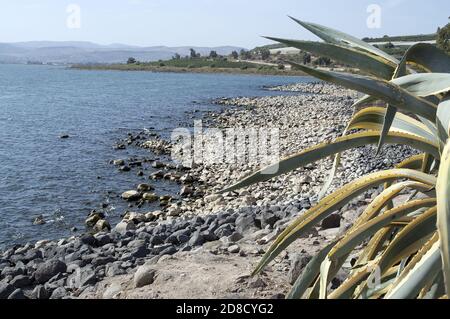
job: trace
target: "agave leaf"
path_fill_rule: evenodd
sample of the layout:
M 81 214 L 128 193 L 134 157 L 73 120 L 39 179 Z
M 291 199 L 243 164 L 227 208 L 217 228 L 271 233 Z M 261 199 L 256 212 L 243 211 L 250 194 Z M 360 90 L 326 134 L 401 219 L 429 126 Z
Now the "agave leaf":
M 421 171 L 427 173 L 428 173 L 431 171 L 433 164 L 435 161 L 435 159 L 429 154 L 424 154 L 424 158 L 422 162 Z
M 413 94 L 420 97 L 425 97 L 442 93 L 446 92 L 450 90 L 450 73 L 416 73 L 397 78 L 390 81 L 390 82 L 400 86 L 404 89 Z
M 370 240 L 366 247 L 364 249 L 359 255 L 355 265 L 364 265 L 369 261 L 374 259 L 377 255 L 383 248 L 384 243 L 391 235 L 393 230 L 392 227 L 385 227 L 377 232 Z
M 382 127 L 379 141 L 377 147 L 376 155 L 378 156 L 384 143 L 386 137 L 390 130 L 396 114 L 397 113 L 397 109 L 396 107 L 389 104 L 386 110 Z
M 284 39 L 272 37 L 265 37 L 268 39 L 315 54 L 321 56 L 326 56 L 336 61 L 338 61 L 344 64 L 348 64 L 360 69 L 362 71 L 387 80 L 390 80 L 395 70 L 396 65 L 393 63 L 383 58 L 358 50 L 356 50 L 350 47 L 346 47 L 339 45 L 321 42 L 303 41 Z
M 337 30 L 317 24 L 298 20 L 292 17 L 289 17 L 299 24 L 325 41 L 329 43 L 338 44 L 343 44 L 358 48 L 384 58 L 390 61 L 395 64 L 398 64 L 399 61 L 395 58 L 386 53 L 379 49 L 361 40 Z
M 383 127 L 381 131 L 381 136 L 377 148 L 376 155 L 378 155 L 384 143 L 384 141 L 390 129 L 396 114 L 398 110 L 395 106 L 389 104 L 388 103 L 383 122 Z M 399 78 L 397 77 L 405 76 L 407 71 L 406 68 L 406 60 L 405 55 L 398 65 L 393 74 L 392 79 Z
M 394 167 L 399 168 L 405 168 L 417 170 L 421 169 L 424 159 L 424 155 L 426 154 L 416 154 L 418 155 L 414 155 L 406 159 Z
M 441 271 L 436 277 L 433 283 L 430 288 L 425 294 L 422 298 L 425 299 L 436 299 L 445 294 L 445 289 L 443 276 Z
M 428 210 L 409 224 L 397 234 L 384 252 L 379 261 L 380 272 L 383 273 L 388 269 L 410 253 L 416 251 L 424 244 L 423 240 L 428 240 L 428 236 L 436 231 L 436 206 Z M 415 244 L 418 242 L 423 244 L 419 247 Z
M 308 288 L 314 281 L 317 277 L 319 273 L 319 269 L 320 265 L 331 249 L 335 245 L 336 241 L 332 242 L 319 251 L 309 262 L 304 269 L 301 275 L 297 279 L 288 295 L 287 295 L 286 299 L 298 299 L 302 297 Z
M 373 269 L 373 264 L 368 264 L 358 269 L 348 278 L 336 289 L 327 297 L 330 299 L 351 299 L 354 292 L 358 285 L 365 280 L 369 276 Z
M 287 247 L 300 236 L 321 220 L 329 215 L 334 211 L 340 209 L 352 199 L 366 191 L 368 189 L 388 181 L 392 181 L 404 178 L 421 182 L 430 185 L 434 185 L 436 180 L 434 176 L 417 171 L 405 169 L 392 169 L 373 173 L 356 180 L 346 185 L 323 199 L 316 205 L 295 220 L 290 226 L 286 228 L 274 242 L 263 257 L 253 273 L 254 274 L 259 272 L 283 250 Z
M 352 107 L 354 109 L 358 109 L 356 108 L 361 107 L 371 103 L 374 103 L 377 99 L 369 95 L 365 95 L 353 104 Z
M 437 203 L 435 198 L 431 198 L 427 199 L 421 199 L 412 201 L 399 206 L 387 211 L 363 224 L 353 231 L 347 233 L 341 241 L 337 243 L 329 254 L 330 259 L 334 260 L 349 253 L 359 244 L 365 239 L 373 235 L 380 229 L 388 225 L 392 222 L 420 208 L 433 206 Z
M 450 293 L 450 207 L 449 203 L 450 193 L 450 142 L 447 142 L 442 154 L 440 167 L 437 182 L 437 195 L 438 199 L 437 206 L 437 226 L 439 235 L 442 259 L 444 280 L 447 293 Z
M 320 269 L 320 288 L 319 299 L 327 299 L 327 293 L 329 280 L 328 278 L 329 270 L 332 264 L 332 262 L 327 256 L 321 264 Z
M 333 181 L 335 174 L 336 176 L 337 169 L 340 163 L 341 155 L 340 151 L 339 153 L 335 154 L 331 171 L 329 173 L 322 187 L 322 188 L 318 194 L 318 199 L 321 200 L 326 194 Z
M 354 114 L 347 127 L 346 131 L 357 129 L 379 130 L 382 128 L 382 124 L 386 116 L 386 109 L 381 107 L 368 107 Z M 438 141 L 436 137 L 424 124 L 409 116 L 401 113 L 397 113 L 392 120 L 392 124 L 390 127 L 393 131 L 402 132 L 416 135 L 429 140 L 438 145 Z
M 450 73 L 450 58 L 448 54 L 439 49 L 434 45 L 423 43 L 419 43 L 410 47 L 406 53 L 405 52 L 406 61 L 411 64 L 420 66 L 420 67 L 428 72 L 435 72 Z
M 424 99 L 414 95 L 394 83 L 365 76 L 314 69 L 294 62 L 287 61 L 292 65 L 310 75 L 325 81 L 330 82 L 371 95 L 371 96 L 384 101 L 406 112 L 410 112 L 423 117 L 433 122 L 435 121 L 436 115 L 436 106 L 432 103 Z
M 355 222 L 349 231 L 352 231 L 356 229 L 360 226 L 373 218 L 378 215 L 385 205 L 403 191 L 408 188 L 419 190 L 423 192 L 427 192 L 430 190 L 430 186 L 426 184 L 418 182 L 412 181 L 406 181 L 397 183 L 389 187 L 384 190 L 367 206 L 363 212 Z
M 437 113 L 436 125 L 438 133 L 437 134 L 442 142 L 445 143 L 449 137 L 450 127 L 450 94 L 447 94 L 439 104 L 438 106 Z
M 369 144 L 377 144 L 379 137 L 379 133 L 375 131 L 357 133 L 338 138 L 333 142 L 320 144 L 284 159 L 280 161 L 254 173 L 222 191 L 221 193 L 232 191 L 260 182 L 265 181 L 293 170 L 318 160 L 343 151 L 349 149 Z M 429 153 L 438 158 L 438 146 L 424 139 L 417 136 L 403 133 L 391 132 L 386 139 L 386 143 L 393 144 L 404 144 Z
M 399 279 L 394 283 L 393 287 L 386 296 L 386 299 L 409 299 L 414 298 L 419 294 L 423 287 L 433 280 L 442 267 L 442 259 L 441 261 L 439 242 L 437 236 L 434 236 L 432 240 L 433 244 L 430 248 L 427 244 L 424 247 L 423 252 L 419 252 L 414 258 L 415 259 L 421 258 L 417 261 L 414 260 L 410 262 L 411 267 L 406 267 L 411 269 L 405 269 Z
M 435 205 L 436 199 L 430 199 L 418 200 L 409 202 L 387 211 L 382 214 L 359 226 L 354 229 L 349 230 L 343 238 L 333 247 L 328 256 L 330 263 L 326 269 L 321 270 L 321 286 L 326 284 L 324 283 L 325 278 L 332 278 L 338 271 L 351 252 L 359 244 L 365 239 L 377 233 L 378 231 L 392 222 L 420 208 Z M 331 271 L 331 274 L 325 273 L 325 271 Z

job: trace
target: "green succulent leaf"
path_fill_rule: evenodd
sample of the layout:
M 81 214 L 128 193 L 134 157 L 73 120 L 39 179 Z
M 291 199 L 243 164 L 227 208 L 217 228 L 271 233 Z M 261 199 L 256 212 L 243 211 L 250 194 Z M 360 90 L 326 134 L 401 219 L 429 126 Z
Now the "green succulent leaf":
M 443 93 L 450 91 L 450 73 L 416 73 L 397 78 L 390 81 L 390 82 L 400 86 L 404 89 L 413 94 L 420 97 L 425 97 L 438 94 Z
M 394 169 L 373 173 L 356 180 L 346 185 L 323 199 L 315 206 L 310 209 L 298 218 L 287 228 L 280 235 L 265 254 L 253 273 L 258 273 L 283 250 L 287 247 L 294 241 L 322 219 L 328 217 L 332 212 L 341 208 L 351 200 L 364 192 L 370 188 L 377 186 L 385 182 L 398 180 L 406 178 L 410 180 L 422 182 L 431 186 L 435 185 L 436 181 L 435 177 L 418 171 L 403 169 Z
M 357 38 L 334 29 L 317 24 L 303 21 L 290 17 L 292 19 L 299 24 L 320 38 L 329 43 L 338 44 L 342 44 L 360 49 L 381 57 L 395 64 L 398 64 L 398 60 L 381 50 Z
M 374 75 L 387 80 L 391 79 L 396 67 L 395 64 L 383 58 L 358 50 L 352 48 L 330 43 L 306 41 L 291 40 L 272 37 L 265 37 L 268 39 L 288 45 L 311 53 L 316 55 L 325 56 L 342 63 L 351 65 L 366 73 Z
M 383 80 L 365 76 L 314 69 L 294 62 L 288 62 L 297 68 L 310 75 L 325 81 L 330 82 L 371 95 L 371 96 L 384 101 L 406 112 L 410 112 L 422 116 L 430 121 L 434 122 L 436 117 L 436 107 L 433 103 L 414 95 L 394 83 Z
M 308 149 L 284 159 L 277 163 L 271 165 L 245 178 L 233 185 L 220 192 L 222 193 L 232 191 L 260 182 L 265 181 L 277 176 L 281 175 L 318 160 L 343 151 L 368 144 L 374 144 L 378 143 L 379 137 L 379 132 L 374 131 L 357 133 L 338 138 L 333 143 L 324 143 Z M 409 145 L 437 157 L 439 156 L 438 145 L 417 136 L 398 132 L 391 132 L 386 138 L 386 143 L 391 144 L 400 144 Z
M 450 94 L 447 94 L 441 102 L 439 103 L 437 111 L 437 117 L 436 121 L 437 133 L 442 143 L 446 143 L 447 139 L 449 138 L 450 128 Z
M 402 276 L 400 276 L 386 296 L 385 299 L 409 299 L 416 298 L 424 286 L 433 281 L 438 272 L 441 270 L 442 264 L 440 253 L 439 241 L 438 241 L 436 236 L 431 239 L 429 243 L 423 247 L 422 251 L 417 254 L 413 261 L 410 262 L 410 267 L 404 270 Z
M 450 205 L 449 201 L 450 195 L 450 142 L 447 142 L 442 154 L 441 162 L 437 182 L 437 194 L 438 198 L 437 207 L 437 223 L 441 250 L 444 279 L 447 293 L 450 292 Z
M 379 130 L 382 128 L 386 117 L 387 109 L 380 107 L 368 107 L 356 113 L 352 118 L 347 126 L 346 131 L 354 129 Z M 429 128 L 419 121 L 407 115 L 400 113 L 395 113 L 390 126 L 390 130 L 394 132 L 402 132 L 416 135 L 428 140 L 436 144 L 440 143 L 439 142 L 435 135 L 429 130 Z
M 428 72 L 435 72 L 450 73 L 450 56 L 438 48 L 434 45 L 429 44 L 425 43 L 417 43 L 409 48 L 405 54 L 405 58 L 404 58 L 406 62 L 420 67 Z
M 381 273 L 384 273 L 391 267 L 402 259 L 420 249 L 434 232 L 436 231 L 436 214 L 437 208 L 433 207 L 415 219 L 397 234 L 385 251 L 381 257 L 378 263 Z

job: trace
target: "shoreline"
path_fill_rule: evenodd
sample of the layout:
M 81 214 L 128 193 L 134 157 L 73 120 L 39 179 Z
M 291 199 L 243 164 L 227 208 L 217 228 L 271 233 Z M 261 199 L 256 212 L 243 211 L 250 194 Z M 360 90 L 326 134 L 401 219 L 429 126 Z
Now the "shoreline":
M 202 74 L 240 74 L 271 76 L 306 76 L 308 75 L 301 71 L 272 70 L 253 68 L 244 69 L 236 68 L 215 68 L 205 67 L 193 68 L 171 67 L 162 67 L 144 66 L 140 67 L 139 65 L 135 66 L 130 66 L 122 64 L 118 65 L 92 65 L 94 66 L 73 65 L 67 68 L 76 70 L 97 71 L 124 71 L 129 72 L 134 71 L 145 72 L 178 73 L 183 74 L 187 73 Z
M 18 299 L 23 298 L 43 299 L 80 298 L 157 298 L 186 297 L 195 298 L 235 296 L 239 298 L 269 298 L 286 293 L 305 265 L 305 261 L 339 233 L 344 232 L 364 206 L 366 199 L 377 193 L 376 189 L 360 196 L 356 202 L 348 204 L 345 210 L 334 214 L 287 250 L 286 255 L 267 270 L 269 276 L 252 278 L 248 275 L 267 247 L 295 217 L 309 209 L 316 201 L 315 195 L 320 188 L 331 162 L 326 160 L 238 192 L 216 195 L 217 191 L 255 170 L 259 163 L 200 165 L 193 168 L 171 167 L 171 163 L 154 163 L 164 174 L 155 174 L 155 179 L 172 178 L 180 183 L 181 201 L 174 203 L 168 200 L 167 205 L 160 210 L 142 214 L 130 212 L 109 232 L 101 215 L 91 215 L 94 226 L 99 225 L 96 234 L 87 233 L 54 241 L 41 241 L 7 248 L 0 256 L 0 298 Z M 203 116 L 214 127 L 267 127 L 268 123 L 280 129 L 280 152 L 283 157 L 325 139 L 330 140 L 340 135 L 348 118 L 353 112 L 350 107 L 357 97 L 354 92 L 322 83 L 306 83 L 296 85 L 276 87 L 270 90 L 301 92 L 301 95 L 232 98 L 219 99 L 215 102 L 223 106 L 222 112 L 208 112 Z M 380 166 L 372 148 L 364 147 L 350 154 L 344 153 L 342 166 L 333 185 L 334 190 L 347 180 L 363 175 L 369 171 L 392 165 L 408 154 L 408 149 L 386 146 L 380 157 L 393 159 Z M 149 188 L 143 184 L 130 191 L 128 199 L 133 205 L 146 198 L 151 199 Z M 167 152 L 172 145 L 163 140 L 151 139 L 140 145 L 154 151 Z M 219 276 L 220 282 L 213 293 L 208 285 Z M 201 268 L 206 264 L 212 265 L 207 269 Z M 355 162 L 356 166 L 346 165 Z

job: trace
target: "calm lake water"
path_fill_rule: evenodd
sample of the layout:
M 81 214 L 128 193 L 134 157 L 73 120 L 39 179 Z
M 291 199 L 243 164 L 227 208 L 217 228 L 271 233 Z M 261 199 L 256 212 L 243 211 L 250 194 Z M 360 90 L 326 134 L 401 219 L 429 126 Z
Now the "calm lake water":
M 309 81 L 310 78 L 240 75 L 155 73 L 143 72 L 97 71 L 72 70 L 60 67 L 17 65 L 0 65 L 0 247 L 41 239 L 55 239 L 73 234 L 70 230 L 74 226 L 83 231 L 85 217 L 93 209 L 97 209 L 104 203 L 108 203 L 107 215 L 113 225 L 128 206 L 118 196 L 125 190 L 134 189 L 137 184 L 147 181 L 134 172 L 120 173 L 109 161 L 113 159 L 148 155 L 148 151 L 130 148 L 119 151 L 112 148 L 117 140 L 125 138 L 128 132 L 137 132 L 153 126 L 160 134 L 167 134 L 180 123 L 193 122 L 186 112 L 196 109 L 201 111 L 220 109 L 210 103 L 211 99 L 220 97 L 272 95 L 284 93 L 264 91 L 263 86 Z M 157 186 L 157 193 L 174 193 L 178 187 L 168 182 L 160 182 Z M 33 225 L 33 218 L 42 214 L 48 222 L 44 225 Z M 60 134 L 70 134 L 70 139 L 59 139 Z

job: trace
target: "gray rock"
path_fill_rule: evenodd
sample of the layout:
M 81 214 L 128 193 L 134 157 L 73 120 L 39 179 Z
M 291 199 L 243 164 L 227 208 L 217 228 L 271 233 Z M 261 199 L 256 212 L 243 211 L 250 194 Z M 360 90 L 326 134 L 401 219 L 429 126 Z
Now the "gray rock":
M 324 229 L 340 228 L 340 224 L 341 216 L 337 214 L 332 214 L 321 221 L 321 228 Z
M 41 300 L 44 299 L 48 299 L 50 296 L 49 292 L 47 291 L 43 285 L 37 285 L 33 290 L 30 295 L 31 299 L 37 299 Z
M 229 242 L 237 242 L 243 238 L 244 238 L 242 234 L 236 231 L 227 238 Z
M 68 295 L 68 294 L 67 290 L 63 287 L 57 287 L 52 293 L 50 297 L 50 299 L 62 299 Z
M 17 267 L 6 267 L 2 270 L 1 275 L 3 277 L 5 277 L 10 276 L 15 277 L 19 275 L 23 275 L 25 272 L 23 268 L 19 267 L 15 266 Z
M 136 228 L 135 225 L 133 222 L 127 222 L 121 221 L 123 222 L 118 223 L 114 229 L 114 231 L 122 235 L 126 234 L 128 231 L 137 229 Z
M 28 299 L 25 295 L 22 289 L 19 288 L 15 290 L 8 296 L 8 299 Z
M 0 281 L 0 299 L 4 299 L 8 298 L 9 295 L 14 291 L 14 287 L 10 284 L 5 281 Z
M 99 234 L 95 236 L 95 237 L 97 241 L 98 246 L 103 246 L 112 243 L 113 241 L 112 235 L 108 234 Z
M 153 235 L 149 241 L 150 245 L 155 246 L 160 245 L 164 243 L 164 240 L 162 236 L 158 235 L 154 235 L 154 237 Z
M 233 232 L 234 230 L 231 224 L 225 224 L 217 228 L 214 232 L 215 235 L 220 238 L 230 236 Z
M 14 286 L 16 288 L 24 288 L 31 285 L 32 281 L 31 280 L 28 276 L 22 275 L 18 275 L 12 280 L 11 280 L 10 284 Z
M 171 245 L 160 252 L 159 255 L 172 255 L 176 253 L 177 252 L 177 248 L 176 250 L 175 246 Z
M 273 213 L 269 211 L 264 211 L 259 215 L 257 219 L 260 221 L 260 227 L 264 229 L 267 226 L 273 227 L 275 223 L 279 220 L 279 217 L 277 216 Z
M 129 201 L 135 201 L 140 199 L 141 198 L 141 194 L 138 191 L 132 190 L 124 192 L 121 196 L 122 198 L 123 199 Z
M 193 189 L 191 187 L 187 186 L 183 186 L 180 191 L 180 196 L 186 197 L 187 196 L 191 195 L 193 193 Z
M 218 237 L 214 234 L 215 233 L 211 230 L 208 229 L 202 232 L 201 233 L 201 234 L 206 241 L 213 241 L 218 240 Z
M 237 245 L 230 245 L 232 246 L 228 247 L 228 249 L 227 249 L 229 253 L 238 253 L 240 251 L 240 247 Z
M 246 234 L 249 231 L 255 228 L 257 228 L 255 222 L 255 218 L 252 216 L 248 216 L 242 215 L 238 217 L 235 222 L 236 226 L 236 231 L 237 231 L 242 234 Z
M 67 279 L 67 286 L 70 288 L 79 288 L 91 285 L 94 285 L 98 280 L 97 275 L 96 275 L 94 270 L 91 265 L 85 267 L 76 269 Z
M 106 256 L 108 257 L 98 257 L 92 260 L 91 264 L 95 267 L 97 267 L 111 263 L 115 261 L 115 258 L 111 256 Z
M 123 262 L 115 262 L 107 265 L 105 270 L 105 274 L 107 277 L 111 277 L 121 275 L 126 273 L 124 269 L 122 269 L 121 264 Z
M 202 246 L 205 241 L 203 235 L 201 235 L 200 231 L 196 231 L 192 236 L 189 241 L 189 246 L 193 247 L 198 246 Z
M 148 266 L 149 265 L 143 265 L 138 268 L 133 278 L 134 285 L 137 289 L 138 288 L 152 284 L 154 282 L 156 271 Z
M 150 250 L 145 246 L 139 246 L 141 247 L 133 248 L 130 252 L 131 256 L 135 258 L 141 258 L 146 257 L 149 253 L 150 255 Z
M 300 275 L 305 266 L 307 265 L 312 258 L 313 257 L 309 254 L 305 252 L 301 253 L 298 253 L 294 255 L 291 261 L 291 264 L 288 276 L 289 283 L 293 285 L 297 279 Z
M 97 241 L 95 237 L 91 234 L 87 233 L 83 235 L 80 238 L 81 243 L 87 245 L 92 246 L 96 245 Z
M 148 184 L 142 183 L 137 186 L 137 190 L 140 192 L 145 192 L 154 190 L 154 187 Z
M 67 267 L 65 263 L 61 261 L 56 259 L 52 259 L 45 262 L 39 265 L 39 266 L 34 274 L 34 275 L 36 282 L 42 284 L 46 282 L 56 275 L 62 273 L 66 271 Z
M 262 278 L 258 277 L 253 277 L 249 280 L 248 284 L 248 288 L 263 288 L 267 286 L 267 285 Z

